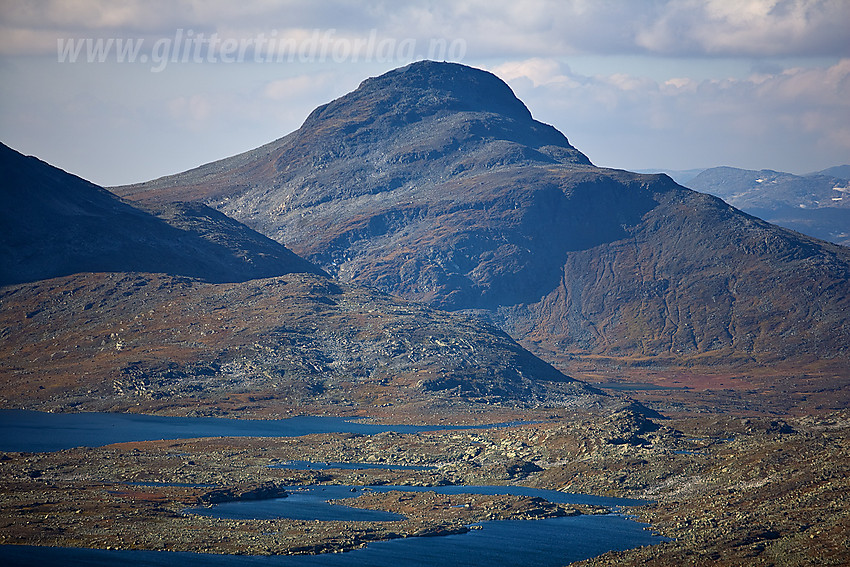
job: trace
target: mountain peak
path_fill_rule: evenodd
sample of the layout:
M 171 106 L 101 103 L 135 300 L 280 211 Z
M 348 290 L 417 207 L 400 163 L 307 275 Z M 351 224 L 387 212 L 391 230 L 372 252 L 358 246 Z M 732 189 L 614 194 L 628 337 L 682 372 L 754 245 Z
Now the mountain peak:
M 527 121 L 532 118 L 530 111 L 515 95 L 506 83 L 490 72 L 456 63 L 423 60 L 388 72 L 378 77 L 371 78 L 362 82 L 359 89 L 365 92 L 380 92 L 389 97 L 403 93 L 413 95 L 428 91 L 429 97 L 406 100 L 412 107 L 425 111 L 482 111 L 500 114 Z
M 593 166 L 587 157 L 571 145 L 565 135 L 552 126 L 536 121 L 506 83 L 491 73 L 455 63 L 420 61 L 363 81 L 357 89 L 314 110 L 297 131 L 253 150 L 176 175 L 137 185 L 112 188 L 120 195 L 151 202 L 186 199 L 185 187 L 192 186 L 192 199 L 211 203 L 227 201 L 235 204 L 235 198 L 246 194 L 250 202 L 243 203 L 253 212 L 265 207 L 270 222 L 275 224 L 278 212 L 289 213 L 291 194 L 307 195 L 311 205 L 346 197 L 372 195 L 421 186 L 423 177 L 434 183 L 518 165 L 544 165 Z M 309 178 L 309 183 L 301 188 L 295 186 Z M 264 194 L 255 200 L 254 189 Z
M 425 60 L 413 63 L 372 78 L 365 79 L 356 90 L 316 109 L 305 122 L 304 127 L 309 129 L 315 121 L 332 119 L 353 113 L 362 114 L 362 110 L 369 109 L 371 114 L 388 114 L 398 118 L 400 122 L 414 122 L 435 114 L 445 115 L 457 112 L 485 112 L 504 116 L 523 121 L 533 120 L 530 111 L 515 95 L 508 85 L 491 73 L 459 64 Z
M 297 134 L 303 137 L 323 136 L 329 144 L 347 146 L 371 142 L 383 143 L 390 137 L 401 135 L 399 141 L 406 145 L 417 145 L 424 137 L 422 131 L 442 130 L 447 140 L 461 144 L 467 142 L 508 142 L 536 150 L 546 146 L 549 160 L 590 165 L 589 160 L 569 144 L 567 138 L 554 127 L 534 120 L 529 110 L 515 95 L 506 83 L 490 72 L 455 63 L 420 61 L 363 81 L 356 90 L 316 109 L 306 120 Z

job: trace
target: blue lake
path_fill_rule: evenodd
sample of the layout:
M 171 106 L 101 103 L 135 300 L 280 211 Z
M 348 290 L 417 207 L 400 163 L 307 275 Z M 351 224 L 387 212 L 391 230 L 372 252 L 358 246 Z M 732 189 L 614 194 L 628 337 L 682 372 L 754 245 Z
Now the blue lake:
M 538 497 L 555 503 L 596 505 L 616 508 L 646 504 L 646 501 L 622 498 L 603 497 L 516 486 L 497 486 L 491 485 L 469 486 L 460 485 L 429 487 L 394 485 L 358 486 L 342 485 L 287 486 L 288 496 L 283 498 L 226 502 L 212 506 L 187 509 L 186 513 L 229 519 L 256 519 L 261 520 L 283 518 L 305 520 L 336 521 L 390 521 L 404 519 L 399 515 L 380 511 L 366 510 L 344 505 L 344 499 L 355 498 L 365 491 L 384 492 L 394 491 L 413 492 L 434 492 L 447 495 L 466 494 L 493 495 L 512 495 Z
M 185 553 L 138 551 L 114 551 L 83 549 L 0 546 L 0 559 L 6 565 L 41 567 L 45 565 L 60 565 L 70 567 L 123 565 L 127 567 L 239 567 L 498 567 L 559 567 L 613 550 L 622 550 L 659 543 L 665 540 L 644 530 L 644 525 L 619 515 L 580 516 L 531 521 L 497 521 L 484 523 L 481 529 L 462 534 L 437 537 L 398 539 L 371 543 L 365 548 L 339 554 L 264 557 L 254 556 L 225 556 Z
M 229 519 L 270 519 L 283 518 L 303 520 L 338 521 L 386 521 L 403 520 L 404 516 L 389 512 L 363 509 L 347 506 L 342 503 L 331 503 L 327 500 L 337 500 L 356 497 L 361 493 L 358 488 L 341 485 L 322 485 L 307 487 L 288 487 L 289 496 L 281 498 L 253 501 L 238 501 L 221 503 L 213 506 L 188 509 L 186 513 Z
M 50 413 L 22 410 L 0 410 L 0 451 L 48 452 L 77 447 L 93 447 L 122 442 L 209 437 L 293 437 L 319 433 L 354 433 L 371 435 L 383 432 L 416 433 L 425 431 L 505 427 L 516 423 L 493 424 L 478 426 L 422 426 L 374 424 L 334 417 L 301 416 L 277 420 L 246 420 L 219 418 L 158 416 L 138 414 L 82 412 L 78 413 Z
M 613 514 L 601 516 L 581 516 L 529 521 L 499 521 L 482 523 L 481 529 L 464 534 L 424 538 L 410 538 L 370 543 L 366 548 L 346 553 L 314 556 L 224 556 L 186 553 L 143 551 L 123 551 L 23 546 L 0 546 L 0 565 L 7 566 L 90 566 L 123 564 L 127 567 L 275 566 L 458 567 L 510 565 L 518 567 L 556 567 L 614 550 L 622 550 L 666 541 L 624 515 Z M 239 420 L 215 418 L 186 418 L 125 414 L 97 413 L 55 414 L 18 410 L 0 410 L 0 451 L 52 451 L 81 446 L 95 447 L 118 442 L 206 437 L 291 437 L 317 433 L 348 432 L 368 435 L 388 431 L 407 433 L 445 429 L 471 429 L 507 426 L 512 424 L 497 424 L 475 427 L 379 425 L 329 417 L 298 417 L 281 420 Z M 350 487 L 310 487 L 285 499 L 229 503 L 197 512 L 239 518 L 303 517 L 310 520 L 353 519 L 348 514 L 365 514 L 361 520 L 392 521 L 399 518 L 391 513 L 361 510 L 325 501 L 355 496 Z M 468 486 L 412 487 L 374 486 L 372 490 L 431 490 L 443 493 L 504 493 L 540 496 L 554 502 L 616 506 L 638 505 L 640 501 L 570 494 L 519 487 L 472 487 Z

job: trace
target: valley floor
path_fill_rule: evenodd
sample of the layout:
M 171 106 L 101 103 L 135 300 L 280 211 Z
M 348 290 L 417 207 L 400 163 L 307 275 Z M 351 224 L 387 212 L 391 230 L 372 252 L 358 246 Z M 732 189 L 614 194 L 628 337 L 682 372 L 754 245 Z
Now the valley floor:
M 533 518 L 601 511 L 593 507 L 554 505 L 526 497 L 358 491 L 351 505 L 403 513 L 408 519 L 401 522 L 324 522 L 293 520 L 224 520 L 183 513 L 185 509 L 219 497 L 231 498 L 272 491 L 286 485 L 327 484 L 376 485 L 511 484 L 581 493 L 649 499 L 654 503 L 628 510 L 672 542 L 605 555 L 588 561 L 585 565 L 847 565 L 850 558 L 850 413 L 834 412 L 814 417 L 729 417 L 697 414 L 666 419 L 648 419 L 630 407 L 603 416 L 561 410 L 511 410 L 503 408 L 484 413 L 476 405 L 449 408 L 383 408 L 385 421 L 418 420 L 427 413 L 466 422 L 491 423 L 516 418 L 541 421 L 503 428 L 367 435 L 331 433 L 292 438 L 218 438 L 127 443 L 46 453 L 5 453 L 0 456 L 0 544 L 17 544 L 130 549 L 157 549 L 250 554 L 315 553 L 353 549 L 380 539 L 463 532 L 470 523 L 488 519 Z M 292 459 L 326 462 L 359 462 L 435 466 L 435 470 L 290 470 L 268 466 Z

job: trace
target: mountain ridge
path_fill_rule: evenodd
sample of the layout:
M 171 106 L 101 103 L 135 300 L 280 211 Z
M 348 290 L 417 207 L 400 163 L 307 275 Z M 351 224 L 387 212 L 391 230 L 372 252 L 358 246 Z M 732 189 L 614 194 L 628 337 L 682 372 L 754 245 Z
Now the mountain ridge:
M 850 258 L 847 250 L 770 225 L 712 197 L 683 188 L 664 175 L 644 175 L 593 166 L 583 154 L 509 103 L 486 107 L 497 112 L 470 110 L 488 91 L 479 92 L 481 71 L 453 64 L 423 62 L 364 82 L 359 89 L 315 110 L 302 128 L 270 145 L 176 176 L 114 191 L 135 200 L 199 199 L 286 245 L 344 281 L 368 285 L 443 309 L 477 310 L 533 350 L 554 357 L 600 357 L 625 363 L 754 364 L 791 358 L 809 361 L 847 356 Z M 457 111 L 426 103 L 426 118 L 415 112 L 419 100 L 441 100 L 443 91 L 467 98 Z M 468 74 L 467 89 L 453 87 Z M 455 90 L 430 87 L 443 81 Z M 504 100 L 510 89 L 500 81 Z
M 824 175 L 847 180 L 850 180 L 850 164 L 842 164 L 806 174 L 805 176 L 809 176 Z

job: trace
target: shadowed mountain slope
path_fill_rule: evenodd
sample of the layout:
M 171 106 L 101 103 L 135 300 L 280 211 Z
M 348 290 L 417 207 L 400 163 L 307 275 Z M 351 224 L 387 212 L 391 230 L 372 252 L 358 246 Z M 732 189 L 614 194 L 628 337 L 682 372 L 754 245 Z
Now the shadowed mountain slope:
M 108 191 L 32 157 L 27 157 L 0 143 L 0 190 L 4 205 L 0 211 L 0 284 L 17 283 L 82 272 L 108 271 L 117 272 L 135 271 L 160 272 L 198 277 L 213 281 L 240 281 L 295 272 L 322 273 L 319 269 L 300 258 L 284 247 L 226 216 L 199 203 L 166 204 L 143 210 L 122 201 Z
M 845 357 L 850 331 L 850 251 L 760 221 L 713 197 L 684 189 L 667 177 L 596 168 L 554 128 L 537 122 L 503 82 L 489 73 L 455 64 L 420 62 L 363 82 L 357 90 L 315 110 L 298 131 L 256 150 L 149 183 L 114 189 L 120 194 L 140 201 L 200 200 L 283 243 L 345 281 L 372 285 L 402 296 L 452 310 L 474 309 L 546 357 L 585 356 L 616 358 L 628 362 L 758 362 L 787 359 L 812 360 Z

